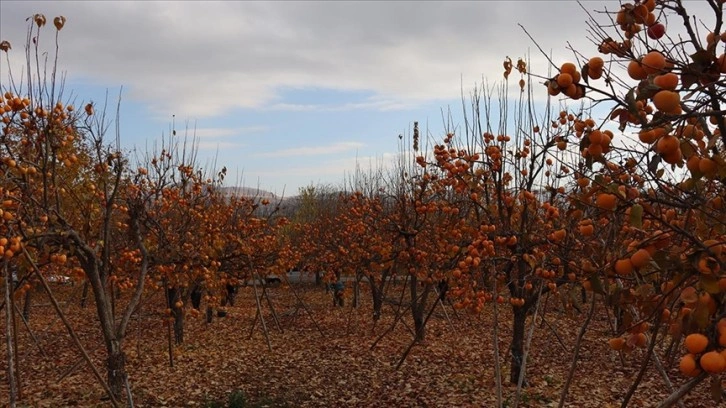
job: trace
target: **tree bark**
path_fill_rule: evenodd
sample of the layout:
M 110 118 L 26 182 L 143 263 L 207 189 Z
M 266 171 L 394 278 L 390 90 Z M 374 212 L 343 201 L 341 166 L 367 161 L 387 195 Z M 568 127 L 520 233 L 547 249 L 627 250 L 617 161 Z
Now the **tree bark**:
M 235 303 L 235 299 L 237 291 L 237 289 L 234 285 L 228 284 L 227 284 L 225 288 L 226 290 L 225 296 L 223 300 L 223 306 L 229 305 L 229 306 L 233 307 Z
M 425 291 L 419 297 L 418 292 L 418 280 L 416 276 L 412 276 L 410 282 L 410 290 L 412 306 L 411 308 L 412 316 L 414 323 L 415 337 L 417 342 L 421 343 L 421 342 L 425 341 L 425 306 L 431 287 L 430 285 L 426 285 L 423 290 Z
M 380 319 L 383 303 L 383 291 L 376 284 L 372 279 L 370 283 L 372 299 L 373 307 L 373 319 L 375 323 Z
M 184 340 L 184 313 L 182 308 L 175 308 L 173 312 L 174 320 L 174 330 L 175 344 L 178 345 L 183 344 Z
M 176 287 L 167 288 L 168 294 L 168 306 L 172 311 L 172 315 L 174 319 L 173 330 L 174 332 L 175 344 L 180 346 L 184 341 L 184 315 L 183 308 L 176 307 L 176 302 L 182 300 L 182 291 Z
M 25 295 L 22 314 L 25 321 L 29 321 L 30 319 L 30 313 L 32 302 L 32 294 L 33 290 L 28 290 L 25 294 Z
M 511 349 L 511 364 L 510 383 L 514 384 L 518 383 L 520 374 L 522 367 L 522 361 L 524 354 L 525 325 L 527 314 L 525 308 L 519 307 L 521 308 L 514 308 L 513 315 L 513 331 Z M 526 384 L 526 374 L 525 374 L 523 383 Z
M 89 286 L 89 281 L 85 280 L 83 285 L 83 290 L 80 304 L 81 308 L 85 308 L 87 302 Z
M 700 383 L 709 376 L 707 372 L 702 372 L 701 374 L 693 378 L 684 384 L 677 390 L 660 403 L 657 407 L 660 408 L 667 408 L 671 407 L 676 404 L 688 393 Z
M 361 277 L 357 275 L 353 283 L 353 297 L 352 306 L 353 308 L 357 308 L 359 307 L 360 299 L 360 281 Z
M 203 291 L 199 285 L 195 285 L 191 292 L 190 296 L 193 309 L 200 310 L 202 297 L 203 297 Z
M 126 377 L 125 362 L 126 364 L 126 357 L 122 350 L 120 341 L 116 340 L 111 342 L 111 348 L 108 352 L 107 367 L 108 385 L 114 395 L 118 398 L 122 396 L 125 389 Z

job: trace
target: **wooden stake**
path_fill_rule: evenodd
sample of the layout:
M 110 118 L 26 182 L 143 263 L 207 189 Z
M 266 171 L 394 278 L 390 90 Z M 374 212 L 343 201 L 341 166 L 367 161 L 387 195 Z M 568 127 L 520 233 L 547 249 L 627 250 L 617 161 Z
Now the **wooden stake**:
M 277 314 L 273 305 L 270 298 L 269 293 L 266 287 L 263 282 L 263 295 L 265 298 L 269 307 L 274 321 L 278 330 L 282 333 L 284 332 L 279 321 Z
M 22 399 L 22 386 L 21 373 L 19 365 L 19 360 L 18 343 L 17 334 L 18 330 L 15 310 L 17 307 L 14 300 L 11 297 L 10 301 L 14 308 L 8 310 L 11 312 L 11 318 L 13 327 L 12 331 L 13 337 L 15 371 L 17 388 L 17 398 L 18 400 Z
M 23 254 L 29 262 L 40 281 L 44 289 L 48 295 L 53 306 L 56 312 L 61 319 L 75 345 L 80 351 L 99 383 L 105 390 L 112 404 L 116 408 L 120 407 L 108 385 L 99 372 L 93 363 L 69 322 L 66 318 L 59 304 L 55 298 L 46 280 L 43 276 L 36 264 L 32 259 L 26 248 L 22 247 Z
M 323 331 L 315 319 L 312 313 L 306 304 L 301 298 L 289 281 L 285 273 L 285 280 L 288 286 L 293 293 L 297 301 L 303 308 L 306 312 L 316 328 L 322 337 L 326 337 Z
M 5 335 L 6 339 L 7 357 L 7 368 L 9 391 L 9 408 L 16 408 L 16 403 L 18 390 L 15 375 L 15 370 L 16 368 L 14 350 L 15 352 L 12 320 L 11 313 L 14 311 L 9 307 L 5 307 L 5 319 L 6 331 Z M 12 300 L 12 288 L 13 284 L 11 274 L 8 268 L 7 261 L 4 261 L 3 269 L 5 280 L 5 291 L 4 296 L 5 304 L 9 305 Z
M 259 278 L 259 274 L 255 273 L 253 276 L 253 286 L 256 303 L 258 313 L 260 318 L 261 324 L 263 331 L 268 347 L 269 351 L 272 351 L 272 349 L 268 331 L 261 308 L 261 305 L 257 289 L 257 279 Z
M 47 359 L 48 357 L 42 346 L 39 342 L 33 331 L 31 329 L 27 321 L 18 307 L 14 304 L 15 309 L 17 314 L 20 318 L 25 327 L 34 343 L 38 348 L 42 356 Z
M 456 333 L 456 329 L 453 324 L 447 312 L 447 310 L 443 301 L 440 294 L 439 290 L 434 286 L 434 290 L 443 311 L 446 319 L 451 328 L 454 333 Z
M 172 331 L 171 324 L 169 320 L 169 317 L 165 315 L 165 319 L 167 327 L 168 352 L 170 367 L 174 367 L 173 347 L 172 336 Z M 163 283 L 164 287 L 164 291 L 166 302 L 167 309 L 171 307 L 171 301 L 169 297 L 168 288 L 168 284 L 166 278 L 164 278 Z

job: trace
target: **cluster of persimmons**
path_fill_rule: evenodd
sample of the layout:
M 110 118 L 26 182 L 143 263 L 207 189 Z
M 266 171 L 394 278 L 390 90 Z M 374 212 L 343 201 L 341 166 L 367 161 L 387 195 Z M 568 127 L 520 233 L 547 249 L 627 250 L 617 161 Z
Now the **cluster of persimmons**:
M 726 178 L 723 98 L 724 76 L 726 72 L 725 32 L 713 31 L 701 39 L 686 18 L 681 18 L 689 44 L 696 52 L 679 52 L 683 46 L 666 41 L 664 25 L 657 22 L 656 16 L 687 16 L 684 3 L 648 0 L 623 4 L 616 16 L 616 25 L 625 38 L 619 42 L 603 35 L 599 49 L 603 56 L 616 56 L 604 64 L 601 56 L 590 58 L 579 71 L 573 62 L 562 63 L 558 75 L 547 82 L 550 95 L 564 94 L 571 99 L 581 99 L 583 90 L 615 105 L 608 119 L 618 124 L 621 131 L 632 130 L 640 145 L 631 139 L 614 150 L 612 146 L 613 134 L 601 129 L 607 122 L 585 128 L 577 137 L 580 152 L 589 168 L 575 176 L 584 195 L 594 197 L 595 206 L 609 215 L 596 221 L 599 227 L 616 226 L 613 245 L 606 247 L 608 284 L 602 291 L 611 295 L 616 291 L 620 307 L 627 307 L 629 325 L 623 333 L 609 342 L 614 350 L 627 350 L 654 342 L 664 325 L 674 340 L 684 339 L 685 354 L 680 363 L 682 374 L 696 377 L 702 372 L 713 374 L 726 370 L 726 327 L 724 323 L 726 299 L 726 232 L 724 212 L 724 182 Z M 724 2 L 712 2 L 714 10 L 720 16 Z M 579 231 L 592 235 L 591 224 L 581 225 Z M 580 85 L 580 72 L 589 78 L 588 85 Z M 647 37 L 638 34 L 643 24 L 648 27 Z M 596 85 L 594 81 L 603 79 L 605 86 Z

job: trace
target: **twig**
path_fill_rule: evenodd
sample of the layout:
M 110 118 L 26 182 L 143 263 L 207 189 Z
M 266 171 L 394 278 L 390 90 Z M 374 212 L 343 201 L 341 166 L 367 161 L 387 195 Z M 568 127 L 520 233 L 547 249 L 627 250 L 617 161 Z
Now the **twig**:
M 128 408 L 134 408 L 134 406 L 132 394 L 130 384 L 128 379 L 128 375 L 127 375 L 125 376 L 124 377 L 125 388 L 127 395 Z
M 650 358 L 654 360 L 655 367 L 663 379 L 670 392 L 673 391 L 672 384 L 668 375 L 661 363 L 658 354 L 654 352 L 655 341 L 657 337 L 659 328 L 662 322 L 661 319 L 657 319 L 652 331 L 652 338 L 648 338 L 651 343 L 649 347 L 647 355 L 637 379 L 633 384 L 629 393 L 625 398 L 623 407 L 625 407 L 628 401 L 641 381 Z M 629 305 L 632 316 L 637 316 L 637 312 L 633 305 Z M 616 282 L 619 288 L 623 287 L 621 279 L 616 279 Z M 683 406 L 682 402 L 678 402 L 680 406 Z
M 656 342 L 658 331 L 661 323 L 661 319 L 657 319 L 655 324 L 652 330 L 653 335 L 650 341 L 649 347 L 647 353 L 635 380 L 631 385 L 622 402 L 621 408 L 626 408 L 630 400 L 634 394 L 638 387 L 644 376 L 650 361 L 651 357 L 654 356 L 654 350 Z
M 518 25 L 524 32 L 535 45 L 538 49 L 545 57 L 554 68 L 557 69 L 559 68 L 550 58 L 543 50 L 537 42 L 530 34 L 526 29 L 521 23 L 518 23 Z
M 402 319 L 403 314 L 410 308 L 413 302 L 409 303 L 402 311 L 401 308 L 402 302 L 406 289 L 406 285 L 408 278 L 408 274 L 402 288 L 401 294 L 398 305 L 399 307 L 395 314 L 393 322 L 389 328 L 380 335 L 373 343 L 370 348 L 370 350 L 373 350 L 379 342 L 381 340 L 389 333 L 393 331 L 399 320 L 403 321 L 404 325 L 406 323 Z M 412 333 L 412 334 L 415 339 L 415 333 Z M 410 327 L 406 327 L 411 331 Z
M 17 398 L 18 400 L 22 399 L 22 380 L 20 368 L 18 354 L 19 356 L 18 347 L 18 330 L 16 316 L 17 307 L 14 300 L 11 297 L 10 301 L 14 307 L 12 309 L 8 308 L 11 313 L 10 313 L 12 324 L 12 331 L 14 352 L 15 360 L 14 359 L 15 367 L 15 371 L 17 387 Z
M 79 367 L 84 361 L 83 357 L 80 357 L 75 363 L 64 372 L 61 375 L 56 381 L 56 384 L 59 384 L 63 379 L 69 375 Z

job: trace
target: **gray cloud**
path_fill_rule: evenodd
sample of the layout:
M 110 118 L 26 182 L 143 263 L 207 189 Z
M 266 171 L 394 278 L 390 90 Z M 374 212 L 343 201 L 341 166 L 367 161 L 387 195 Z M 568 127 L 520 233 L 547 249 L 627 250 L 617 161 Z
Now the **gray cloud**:
M 69 20 L 61 35 L 61 62 L 72 77 L 109 86 L 125 86 L 131 99 L 147 102 L 159 116 L 167 116 L 173 111 L 181 116 L 204 117 L 221 115 L 235 108 L 263 107 L 283 103 L 277 92 L 284 87 L 311 87 L 371 91 L 379 98 L 401 105 L 458 97 L 462 80 L 466 87 L 484 77 L 501 78 L 501 61 L 506 55 L 521 56 L 534 47 L 516 24 L 520 22 L 529 28 L 546 49 L 555 48 L 565 57 L 565 40 L 587 47 L 583 25 L 571 22 L 584 20 L 576 2 L 488 2 L 477 2 L 83 2 L 2 2 L 2 37 L 10 39 L 19 51 L 26 27 L 24 17 L 40 11 L 50 17 L 63 13 Z M 552 25 L 552 21 L 563 20 L 569 24 Z M 539 63 L 537 68 L 544 72 L 547 67 Z M 43 35 L 53 34 L 50 26 Z

